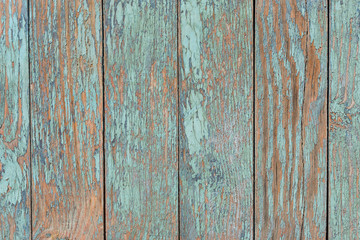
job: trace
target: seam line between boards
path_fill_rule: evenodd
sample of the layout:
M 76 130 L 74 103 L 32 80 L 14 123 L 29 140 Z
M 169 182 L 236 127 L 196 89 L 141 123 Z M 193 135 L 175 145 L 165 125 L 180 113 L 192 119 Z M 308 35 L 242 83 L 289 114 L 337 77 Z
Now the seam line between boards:
M 329 226 L 328 228 L 329 222 L 329 120 L 330 114 L 329 116 L 330 106 L 330 0 L 327 0 L 327 52 L 327 147 L 326 152 L 327 150 L 326 159 L 326 165 L 327 169 L 326 174 L 327 179 L 326 182 L 326 239 L 329 239 Z
M 256 162 L 255 155 L 255 137 L 256 121 L 255 117 L 256 111 L 255 106 L 256 108 L 256 104 L 255 102 L 256 98 L 255 94 L 256 94 L 255 88 L 256 90 L 256 85 L 255 73 L 256 69 L 255 67 L 256 61 L 255 56 L 256 30 L 255 32 L 256 25 L 255 20 L 256 22 L 256 0 L 253 0 L 253 29 L 253 40 L 252 48 L 253 62 L 253 91 L 253 116 L 252 114 L 253 120 L 253 131 L 252 135 L 253 139 L 253 187 L 253 222 L 252 220 L 253 226 L 253 230 L 252 235 L 253 233 L 253 239 L 255 239 L 256 232 L 255 227 L 255 221 L 256 211 L 255 207 L 256 207 L 255 201 L 256 193 L 256 182 L 255 175 L 256 167 L 255 160 Z
M 28 84 L 29 104 L 29 174 L 30 196 L 30 239 L 33 239 L 33 209 L 32 188 L 33 184 L 32 179 L 33 175 L 32 174 L 32 130 L 31 109 L 31 57 L 30 42 L 31 44 L 30 35 L 30 12 L 31 0 L 27 0 L 27 26 L 28 30 L 27 34 L 28 40 L 27 39 L 28 49 L 28 74 L 29 80 Z
M 105 37 L 104 32 L 105 34 L 104 25 L 104 4 L 104 0 L 101 0 L 101 13 L 102 33 L 102 37 L 101 41 L 102 47 L 102 86 L 102 99 L 102 106 L 103 110 L 102 114 L 103 114 L 102 118 L 103 126 L 103 133 L 102 131 L 103 137 L 103 188 L 103 219 L 104 217 L 103 224 L 103 236 L 104 240 L 106 240 L 106 226 L 107 228 L 106 221 L 106 164 L 105 155 L 106 157 L 105 150 L 105 126 L 106 128 L 105 119 L 105 75 L 104 62 L 105 54 L 104 43 Z
M 180 0 L 177 0 L 176 9 L 177 16 L 176 17 L 176 25 L 177 23 L 176 32 L 176 41 L 177 63 L 177 162 L 177 174 L 178 180 L 177 184 L 178 192 L 178 240 L 182 239 L 181 238 L 180 235 L 181 227 L 180 204 L 180 73 L 180 65 L 179 61 L 180 61 L 179 39 L 180 17 L 180 4 L 181 4 Z

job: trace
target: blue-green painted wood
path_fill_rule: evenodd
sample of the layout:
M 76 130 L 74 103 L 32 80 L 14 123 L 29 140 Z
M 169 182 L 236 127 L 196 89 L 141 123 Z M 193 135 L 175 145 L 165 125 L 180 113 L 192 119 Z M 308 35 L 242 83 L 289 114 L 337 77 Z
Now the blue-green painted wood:
M 48 0 L 30 0 L 30 12 L 31 80 L 32 160 L 32 179 L 33 239 L 102 239 L 104 234 L 103 197 L 103 121 L 102 48 L 102 23 L 101 0 L 60 0 L 56 1 Z
M 30 239 L 30 219 L 30 148 L 29 99 L 28 42 L 28 10 L 27 1 L 5 0 L 1 0 L 0 3 L 0 239 Z
M 331 0 L 330 13 L 330 109 L 329 122 L 330 126 L 329 143 L 329 162 L 330 166 L 329 177 L 330 186 L 329 199 L 329 239 L 360 239 L 360 185 L 359 183 L 360 171 L 360 76 L 359 45 L 360 41 L 360 2 L 356 0 L 341 1 L 339 0 Z
M 105 68 L 105 110 L 106 188 L 106 229 L 107 239 L 178 239 L 178 212 L 177 111 L 177 27 L 176 1 L 160 0 L 156 1 L 150 0 L 141 1 L 135 0 L 104 0 L 105 56 L 104 60 Z
M 326 222 L 327 124 L 327 0 L 321 0 L 269 0 L 256 0 L 256 45 L 255 63 L 256 79 L 255 132 L 256 194 L 255 198 L 256 206 L 255 227 L 256 239 L 324 239 L 326 235 Z
M 180 141 L 180 210 L 181 214 L 180 223 L 181 239 L 251 239 L 253 234 L 253 177 L 253 127 L 252 111 L 253 107 L 253 71 L 252 64 L 253 14 L 252 1 L 244 0 L 227 1 L 223 0 L 182 0 L 180 4 L 179 40 L 180 66 L 180 122 L 181 126 Z

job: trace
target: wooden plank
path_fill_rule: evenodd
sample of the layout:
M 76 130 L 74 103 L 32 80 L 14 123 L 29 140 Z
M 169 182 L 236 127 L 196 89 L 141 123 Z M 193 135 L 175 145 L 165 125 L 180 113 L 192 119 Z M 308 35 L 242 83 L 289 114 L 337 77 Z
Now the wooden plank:
M 359 92 L 360 80 L 359 76 L 360 70 L 359 54 L 360 18 L 360 2 L 355 0 L 344 1 L 336 0 L 332 0 L 330 8 L 330 84 L 329 145 L 329 235 L 330 239 L 359 239 L 360 231 L 360 200 L 359 196 L 360 156 L 360 97 Z
M 28 38 L 28 7 L 26 1 L 6 0 L 1 0 L 0 3 L 0 239 L 30 239 L 30 150 L 29 97 Z
M 79 0 L 75 1 L 65 0 L 54 1 L 50 0 L 31 0 L 30 12 L 31 30 L 31 96 L 33 189 L 33 233 L 35 239 L 103 239 L 103 233 L 103 143 L 102 126 L 103 107 L 101 19 L 101 0 Z
M 256 169 L 255 224 L 256 228 L 255 239 L 324 239 L 326 234 L 326 192 L 327 154 L 327 0 L 299 1 L 273 0 L 269 1 L 259 0 L 256 4 L 256 68 L 256 106 L 255 121 L 256 125 L 255 148 Z
M 252 112 L 253 106 L 253 59 L 252 50 L 253 28 L 253 6 L 252 1 L 244 0 L 205 0 L 201 1 L 193 0 L 183 0 L 180 7 L 180 76 L 181 80 L 180 111 L 181 132 L 180 137 L 180 177 L 181 239 L 252 239 L 253 215 L 253 140 L 252 128 L 253 124 Z
M 143 1 L 131 0 L 104 0 L 105 56 L 105 92 L 106 124 L 105 128 L 106 170 L 106 227 L 107 239 L 176 239 L 178 235 L 178 203 L 177 120 L 177 58 L 176 1 L 161 0 L 157 1 L 147 0 Z

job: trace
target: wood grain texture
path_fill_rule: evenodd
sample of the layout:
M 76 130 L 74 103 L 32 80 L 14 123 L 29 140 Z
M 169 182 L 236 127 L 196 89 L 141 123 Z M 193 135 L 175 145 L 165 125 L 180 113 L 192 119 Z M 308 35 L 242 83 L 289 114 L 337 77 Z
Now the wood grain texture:
M 180 6 L 180 33 L 179 38 L 180 50 L 180 121 L 181 125 L 180 144 L 180 185 L 181 239 L 252 239 L 253 193 L 252 165 L 253 153 L 252 130 L 253 120 L 252 115 L 253 101 L 252 49 L 253 27 L 252 1 L 244 0 L 236 1 L 214 0 L 183 0 Z
M 26 1 L 6 0 L 1 0 L 0 3 L 0 239 L 30 239 L 30 164 L 30 136 L 29 113 L 29 83 L 28 52 L 28 10 Z
M 105 121 L 106 177 L 106 227 L 107 239 L 177 239 L 178 233 L 178 171 L 177 152 L 177 60 L 176 1 L 161 0 L 157 1 L 147 0 L 143 1 L 131 0 L 104 0 L 105 28 L 105 108 L 106 117 Z
M 34 239 L 103 239 L 103 167 L 103 145 L 102 124 L 103 108 L 101 18 L 101 0 L 79 0 L 75 1 L 65 0 L 54 1 L 50 0 L 31 0 L 30 12 L 31 30 L 31 107 L 32 129 L 32 170 L 33 186 L 32 190 L 33 202 L 33 229 Z
M 330 8 L 330 106 L 329 125 L 330 129 L 329 140 L 329 197 L 329 237 L 332 239 L 360 239 L 360 200 L 359 196 L 360 186 L 359 184 L 360 168 L 360 94 L 359 90 L 360 84 L 359 40 L 360 34 L 360 2 L 355 0 L 344 1 L 336 0 L 332 0 Z
M 255 217 L 256 239 L 324 239 L 326 234 L 326 216 L 327 124 L 327 0 L 267 1 L 259 0 L 256 4 L 256 83 L 256 99 L 255 112 L 256 133 L 255 140 L 256 178 Z

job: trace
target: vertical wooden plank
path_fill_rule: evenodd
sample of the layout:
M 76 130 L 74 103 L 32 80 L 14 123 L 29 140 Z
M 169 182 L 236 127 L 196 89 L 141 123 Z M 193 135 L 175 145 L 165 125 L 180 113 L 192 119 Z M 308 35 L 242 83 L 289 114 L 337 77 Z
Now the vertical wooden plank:
M 225 0 L 183 0 L 180 7 L 180 59 L 181 69 L 180 120 L 181 124 L 180 147 L 181 227 L 181 239 L 251 239 L 253 223 L 253 181 L 252 176 L 253 162 L 252 119 L 253 99 L 253 70 L 252 65 L 253 14 L 252 1 L 244 0 L 229 1 Z
M 330 8 L 330 100 L 330 106 L 329 125 L 330 129 L 329 140 L 329 235 L 331 239 L 360 239 L 360 200 L 359 196 L 360 156 L 360 96 L 359 92 L 360 80 L 359 75 L 360 71 L 359 52 L 360 22 L 360 2 L 355 0 L 344 1 L 336 0 L 332 0 Z
M 150 0 L 141 1 L 133 0 L 104 0 L 105 28 L 105 115 L 106 183 L 106 227 L 107 239 L 176 239 L 178 235 L 178 212 L 177 131 L 177 60 L 176 1 L 160 0 L 156 1 Z
M 327 147 L 327 0 L 312 0 L 270 1 L 258 0 L 256 4 L 256 86 L 256 113 L 255 117 L 256 125 L 255 147 L 256 157 L 256 218 L 255 222 L 257 239 L 324 239 L 326 234 L 326 177 L 327 165 L 326 161 Z
M 31 30 L 31 108 L 32 124 L 33 208 L 33 226 L 34 239 L 103 239 L 103 184 L 102 180 L 103 148 L 102 121 L 103 111 L 102 107 L 103 99 L 102 77 L 101 0 L 79 0 L 75 1 L 65 0 L 54 1 L 50 0 L 31 0 L 30 12 Z
M 26 1 L 6 0 L 1 0 L 0 3 L 0 239 L 30 239 L 30 172 L 29 157 L 30 148 L 29 99 L 28 36 L 28 7 Z

